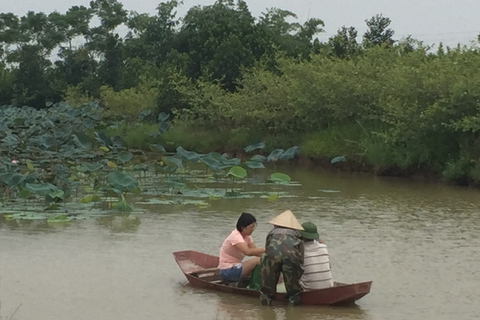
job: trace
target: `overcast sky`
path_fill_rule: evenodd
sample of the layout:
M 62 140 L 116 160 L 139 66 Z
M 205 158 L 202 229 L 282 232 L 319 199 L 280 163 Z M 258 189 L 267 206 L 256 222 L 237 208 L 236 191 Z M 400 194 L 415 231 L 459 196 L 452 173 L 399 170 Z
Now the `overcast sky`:
M 395 31 L 394 39 L 400 39 L 409 35 L 428 44 L 437 44 L 441 42 L 449 46 L 454 46 L 459 43 L 466 44 L 476 40 L 477 36 L 480 32 L 480 0 L 335 0 L 246 0 L 252 14 L 257 17 L 268 8 L 275 7 L 292 11 L 297 14 L 299 23 L 313 17 L 322 19 L 325 23 L 325 33 L 318 36 L 321 40 L 325 40 L 336 33 L 339 28 L 343 26 L 356 28 L 361 36 L 366 30 L 365 20 L 379 13 L 392 20 L 391 28 Z M 0 0 L 0 12 L 12 12 L 21 17 L 29 11 L 49 13 L 56 10 L 62 13 L 74 5 L 81 5 L 88 6 L 90 0 Z M 154 14 L 157 6 L 161 1 L 149 0 L 120 0 L 125 9 L 142 13 Z M 183 16 L 190 7 L 197 5 L 208 5 L 213 4 L 215 0 L 184 0 L 179 12 L 179 16 Z

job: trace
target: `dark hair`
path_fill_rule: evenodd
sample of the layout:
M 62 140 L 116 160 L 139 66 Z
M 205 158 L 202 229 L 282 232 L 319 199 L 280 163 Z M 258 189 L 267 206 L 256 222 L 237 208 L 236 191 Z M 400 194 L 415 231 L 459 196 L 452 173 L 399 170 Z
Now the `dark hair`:
M 239 218 L 236 225 L 236 229 L 240 232 L 246 227 L 251 224 L 254 223 L 256 223 L 256 219 L 255 218 L 252 214 L 248 213 L 242 213 Z

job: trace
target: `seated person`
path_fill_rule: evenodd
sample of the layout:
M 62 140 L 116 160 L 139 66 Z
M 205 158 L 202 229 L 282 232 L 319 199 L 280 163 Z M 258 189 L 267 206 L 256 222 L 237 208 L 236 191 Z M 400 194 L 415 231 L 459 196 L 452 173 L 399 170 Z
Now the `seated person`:
M 328 288 L 333 286 L 332 275 L 330 269 L 329 255 L 325 244 L 321 243 L 316 225 L 311 222 L 306 222 L 301 225 L 305 229 L 300 232 L 304 240 L 304 260 L 303 267 L 304 271 L 302 276 L 300 279 L 300 284 L 304 290 L 311 290 Z
M 219 258 L 219 263 L 220 275 L 224 281 L 238 282 L 245 277 L 250 275 L 255 266 L 259 264 L 261 255 L 265 252 L 265 248 L 257 248 L 251 238 L 251 236 L 256 226 L 256 220 L 254 216 L 249 213 L 242 213 L 237 222 L 236 227 L 224 241 L 220 249 Z M 245 256 L 255 256 L 255 257 L 242 262 L 242 261 Z

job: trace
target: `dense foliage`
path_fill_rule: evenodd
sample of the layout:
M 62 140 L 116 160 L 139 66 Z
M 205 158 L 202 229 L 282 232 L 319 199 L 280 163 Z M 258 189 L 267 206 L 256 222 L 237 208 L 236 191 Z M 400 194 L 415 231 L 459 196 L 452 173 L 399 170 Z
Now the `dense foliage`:
M 370 169 L 380 174 L 411 175 L 420 172 L 442 176 L 448 180 L 463 184 L 480 184 L 480 80 L 476 74 L 480 61 L 477 46 L 444 48 L 440 43 L 436 51 L 411 38 L 394 40 L 389 18 L 377 15 L 365 21 L 368 29 L 359 42 L 355 27 L 343 27 L 325 43 L 314 37 L 325 28 L 322 20 L 314 17 L 302 24 L 296 22 L 294 13 L 276 8 L 269 9 L 259 18 L 253 17 L 244 1 L 218 0 L 210 6 L 193 6 L 182 19 L 175 14 L 180 2 L 173 0 L 159 4 L 155 16 L 126 10 L 117 0 L 94 0 L 89 7 L 74 6 L 65 13 L 27 13 L 23 18 L 10 13 L 0 13 L 0 104 L 44 108 L 47 102 L 67 101 L 72 107 L 96 99 L 106 110 L 105 117 L 134 119 L 142 111 L 155 110 L 142 118 L 145 126 L 163 112 L 173 112 L 175 119 L 171 131 L 202 140 L 202 149 L 231 151 L 252 141 L 263 141 L 270 147 L 300 144 L 304 156 L 327 159 L 342 156 L 348 165 Z M 138 127 L 127 127 L 113 134 L 122 134 L 127 144 L 139 146 Z

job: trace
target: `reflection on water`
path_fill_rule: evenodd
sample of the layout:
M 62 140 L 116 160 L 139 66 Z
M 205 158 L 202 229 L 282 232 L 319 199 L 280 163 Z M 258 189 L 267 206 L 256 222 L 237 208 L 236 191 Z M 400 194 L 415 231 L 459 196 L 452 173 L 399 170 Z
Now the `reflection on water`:
M 220 293 L 217 302 L 217 309 L 216 320 L 241 320 L 245 319 L 260 320 L 293 320 L 302 319 L 306 320 L 323 319 L 327 320 L 332 319 L 344 320 L 363 319 L 371 319 L 366 311 L 362 310 L 362 308 L 356 305 L 347 307 L 322 307 L 304 306 L 300 307 L 286 306 L 265 307 L 258 304 L 258 299 L 238 297 L 234 297 Z
M 24 220 L 6 220 L 0 214 L 0 319 L 11 315 L 18 305 L 23 304 L 13 319 L 51 320 L 100 319 L 104 320 L 183 319 L 213 320 L 218 319 L 333 319 L 384 320 L 420 319 L 424 320 L 475 319 L 480 313 L 478 304 L 480 271 L 480 191 L 437 184 L 399 179 L 389 179 L 359 175 L 332 174 L 292 169 L 286 171 L 299 185 L 275 188 L 285 191 L 275 203 L 262 198 L 214 200 L 209 207 L 146 205 L 140 208 L 146 212 L 70 221 L 66 224 Z M 190 287 L 172 258 L 171 252 L 190 249 L 216 255 L 223 240 L 234 227 L 238 214 L 243 211 L 253 212 L 259 223 L 252 239 L 261 246 L 270 227 L 266 222 L 285 209 L 291 209 L 301 222 L 310 221 L 317 223 L 322 238 L 328 245 L 334 279 L 343 282 L 373 281 L 372 292 L 357 302 L 359 306 L 344 308 L 307 307 L 262 307 L 256 299 L 232 296 Z M 244 185 L 243 188 L 261 189 L 266 187 Z

